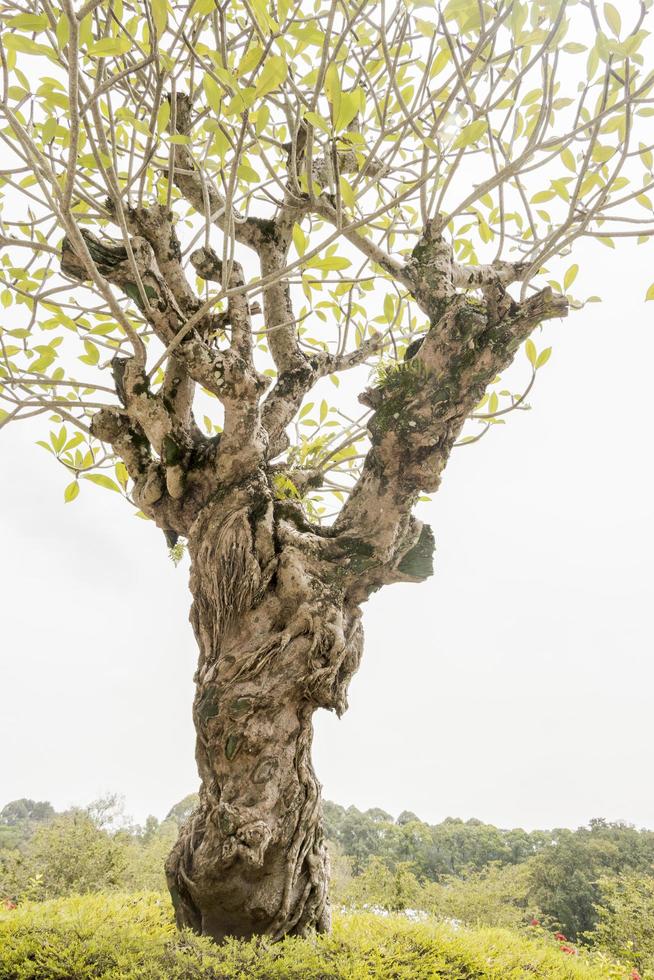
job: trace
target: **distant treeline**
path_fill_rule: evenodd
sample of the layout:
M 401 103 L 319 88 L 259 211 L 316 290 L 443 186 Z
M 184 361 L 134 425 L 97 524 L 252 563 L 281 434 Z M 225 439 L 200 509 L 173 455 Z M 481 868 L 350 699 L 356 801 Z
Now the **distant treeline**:
M 332 897 L 335 903 L 357 907 L 378 906 L 391 910 L 413 908 L 469 923 L 521 927 L 535 920 L 560 929 L 572 940 L 599 933 L 632 937 L 642 928 L 641 946 L 651 944 L 654 958 L 654 832 L 596 818 L 587 827 L 528 832 L 520 829 L 501 829 L 477 820 L 448 819 L 432 826 L 406 810 L 396 819 L 381 809 L 360 810 L 326 802 L 324 808 L 326 834 L 332 855 Z M 198 797 L 193 793 L 171 808 L 163 822 L 150 816 L 142 827 L 126 819 L 115 796 L 58 814 L 50 803 L 25 799 L 12 801 L 0 811 L 0 899 L 10 903 L 100 891 L 165 890 L 163 863 L 177 835 L 179 825 L 192 812 Z
M 637 829 L 625 823 L 610 823 L 603 819 L 592 819 L 589 825 L 576 830 L 564 829 L 526 831 L 521 829 L 502 829 L 475 819 L 466 820 L 448 818 L 437 824 L 428 824 L 410 811 L 403 811 L 396 820 L 384 810 L 377 808 L 361 811 L 352 806 L 346 808 L 331 802 L 324 802 L 326 836 L 351 860 L 354 873 L 361 873 L 372 856 L 379 858 L 390 867 L 402 862 L 410 862 L 416 875 L 435 882 L 446 876 L 461 876 L 486 869 L 491 864 L 516 865 L 548 852 L 565 854 L 573 871 L 575 853 L 589 850 L 608 867 L 618 870 L 626 867 L 654 872 L 654 831 Z

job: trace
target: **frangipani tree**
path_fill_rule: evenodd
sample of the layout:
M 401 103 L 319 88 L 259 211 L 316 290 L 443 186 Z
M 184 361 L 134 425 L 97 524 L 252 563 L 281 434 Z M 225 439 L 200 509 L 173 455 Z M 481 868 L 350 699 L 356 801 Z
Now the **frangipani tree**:
M 550 353 L 530 337 L 538 325 L 584 302 L 569 295 L 577 270 L 573 244 L 590 236 L 613 248 L 621 237 L 651 235 L 653 75 L 645 61 L 648 2 L 613 5 L 557 0 L 464 0 L 382 3 L 375 0 L 272 0 L 114 0 L 5 2 L 0 85 L 6 167 L 3 173 L 1 384 L 2 425 L 40 415 L 44 446 L 67 473 L 65 499 L 72 502 L 87 480 L 117 492 L 164 534 L 174 556 L 187 545 L 191 560 L 192 624 L 200 650 L 194 706 L 201 803 L 184 826 L 166 868 L 179 923 L 213 936 L 296 933 L 329 927 L 327 860 L 321 826 L 320 788 L 311 765 L 312 714 L 320 706 L 341 713 L 362 652 L 361 605 L 373 591 L 394 582 L 421 582 L 432 573 L 433 535 L 412 513 L 419 496 L 436 490 L 453 447 L 474 441 L 519 408 Z M 524 344 L 529 368 L 526 389 L 513 394 L 499 379 Z

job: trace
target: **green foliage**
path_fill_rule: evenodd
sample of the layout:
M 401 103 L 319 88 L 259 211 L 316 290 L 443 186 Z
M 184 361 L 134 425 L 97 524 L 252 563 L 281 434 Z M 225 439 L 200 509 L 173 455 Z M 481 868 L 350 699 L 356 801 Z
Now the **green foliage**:
M 654 976 L 654 878 L 640 875 L 624 875 L 619 878 L 602 878 L 599 883 L 601 901 L 596 907 L 598 920 L 593 931 L 587 938 L 595 946 L 631 965 L 643 975 Z
M 502 830 L 482 822 L 448 819 L 434 826 L 421 822 L 414 812 L 404 811 L 396 821 L 379 807 L 363 812 L 327 802 L 323 805 L 332 866 L 331 896 L 335 907 L 397 911 L 414 909 L 471 926 L 524 928 L 533 917 L 559 928 L 574 942 L 589 934 L 592 944 L 637 966 L 651 956 L 651 929 L 654 851 L 654 833 L 598 820 L 579 830 L 536 831 Z M 56 815 L 49 803 L 18 799 L 0 811 L 0 898 L 18 903 L 86 893 L 165 889 L 164 862 L 177 836 L 178 829 L 197 805 L 197 794 L 191 794 L 172 807 L 163 823 L 150 816 L 143 827 L 126 824 L 115 796 L 96 801 L 87 808 Z M 625 954 L 630 938 L 642 953 Z
M 49 802 L 28 799 L 22 798 L 11 802 L 4 806 L 0 813 L 0 850 L 17 848 L 30 837 L 37 825 L 52 818 L 56 812 Z
M 451 876 L 438 882 L 419 880 L 409 862 L 400 862 L 392 871 L 380 858 L 372 857 L 362 874 L 355 876 L 347 873 L 346 858 L 337 851 L 336 858 L 337 877 L 331 881 L 332 900 L 339 906 L 363 909 L 371 908 L 397 912 L 409 909 L 428 913 L 441 920 L 455 921 L 470 926 L 484 926 L 522 929 L 541 912 L 530 897 L 530 864 L 500 866 L 492 866 L 482 872 L 473 872 L 462 878 Z
M 125 850 L 119 838 L 109 835 L 98 827 L 86 811 L 74 811 L 69 814 L 60 815 L 48 824 L 41 827 L 34 833 L 24 854 L 14 867 L 15 884 L 34 898 L 45 898 L 68 895 L 74 892 L 85 893 L 118 886 L 126 866 Z
M 437 880 L 444 876 L 459 875 L 468 870 L 482 870 L 493 863 L 512 864 L 523 862 L 551 842 L 551 834 L 543 831 L 526 832 L 520 829 L 503 830 L 475 819 L 465 822 L 458 819 L 449 818 L 436 825 L 427 824 L 408 811 L 403 812 L 395 823 L 385 811 L 371 810 L 363 813 L 355 807 L 344 808 L 327 801 L 324 805 L 325 824 L 327 837 L 338 844 L 346 855 L 351 858 L 354 872 L 361 872 L 370 856 L 380 856 L 391 868 L 398 862 L 411 861 L 418 877 Z
M 176 934 L 168 898 L 154 892 L 131 895 L 77 896 L 0 912 L 0 976 L 5 980 L 145 980 L 219 980 L 389 980 L 473 980 L 517 980 L 532 976 L 561 980 L 603 980 L 628 977 L 627 970 L 587 955 L 567 956 L 544 937 L 527 937 L 505 930 L 468 930 L 434 922 L 413 923 L 404 918 L 359 914 L 337 915 L 332 935 L 304 939 L 290 938 L 274 946 L 266 937 L 246 942 L 232 940 L 218 947 L 207 940 L 186 933 Z
M 601 900 L 600 878 L 632 872 L 652 875 L 654 868 L 654 833 L 647 831 L 638 832 L 628 825 L 595 820 L 588 827 L 576 831 L 564 830 L 554 831 L 552 836 L 556 846 L 543 849 L 532 862 L 531 894 L 543 913 L 556 922 L 567 936 L 574 939 L 593 929 L 597 921 L 597 907 Z
M 197 793 L 191 793 L 173 806 L 166 816 L 166 821 L 170 820 L 174 820 L 178 826 L 181 826 L 197 806 L 199 802 L 199 798 Z
M 11 842 L 11 846 L 0 847 L 0 898 L 11 901 L 40 900 L 70 895 L 74 893 L 106 892 L 118 889 L 165 889 L 164 862 L 177 836 L 178 826 L 174 819 L 168 819 L 161 824 L 153 817 L 148 818 L 145 828 L 133 827 L 112 828 L 116 818 L 115 797 L 97 801 L 84 810 L 78 809 L 59 814 L 25 829 L 19 839 Z M 53 811 L 50 804 L 39 804 Z
M 7 315 L 0 328 L 0 424 L 43 414 L 42 446 L 63 469 L 62 490 L 66 504 L 98 488 L 119 494 L 139 508 L 113 447 L 102 446 L 89 424 L 98 407 L 112 402 L 108 364 L 151 338 L 153 285 L 125 280 L 114 299 L 95 282 L 93 300 L 72 290 L 57 268 L 63 234 L 82 231 L 118 241 L 124 229 L 123 205 L 167 205 L 186 245 L 204 231 L 205 207 L 173 176 L 192 171 L 215 193 L 227 194 L 235 221 L 214 220 L 232 245 L 247 218 L 270 220 L 274 207 L 269 181 L 314 201 L 298 211 L 286 273 L 306 302 L 294 320 L 304 355 L 362 353 L 361 361 L 385 375 L 428 326 L 422 312 L 398 281 L 384 254 L 401 263 L 409 258 L 427 219 L 440 211 L 457 261 L 473 265 L 501 257 L 527 261 L 530 279 L 543 276 L 558 292 L 576 288 L 579 263 L 569 258 L 576 240 L 589 237 L 610 247 L 627 235 L 648 241 L 653 158 L 648 131 L 654 77 L 650 70 L 650 12 L 636 0 L 604 4 L 600 15 L 586 3 L 479 3 L 468 0 L 400 3 L 389 21 L 377 5 L 344 5 L 230 0 L 217 17 L 215 0 L 124 5 L 87 4 L 79 23 L 65 4 L 34 0 L 25 11 L 10 3 L 1 10 L 4 49 L 3 140 L 8 163 L 0 178 L 0 202 L 10 234 L 3 230 L 0 264 L 0 302 Z M 296 418 L 288 460 L 314 455 L 316 437 L 330 436 L 329 467 L 337 480 L 305 489 L 312 518 L 326 517 L 342 503 L 359 471 L 368 432 L 334 407 L 329 419 Z M 471 416 L 476 435 L 464 435 L 458 445 L 471 444 L 505 420 L 491 411 Z M 199 409 L 209 435 L 221 429 L 222 411 L 205 390 Z M 264 375 L 277 376 L 264 325 L 254 336 Z M 163 367 L 155 344 L 148 349 L 152 396 L 162 394 Z M 523 403 L 504 386 L 487 397 L 501 400 L 503 416 Z M 193 109 L 183 126 L 173 95 L 192 95 Z M 224 296 L 209 286 L 205 300 L 217 308 Z M 260 288 L 248 270 L 247 294 L 254 299 Z M 549 354 L 527 353 L 535 371 Z M 102 264 L 108 253 L 96 244 L 91 258 Z M 350 457 L 331 454 L 343 442 Z M 493 73 L 485 53 L 493 50 Z M 584 303 L 567 294 L 573 308 Z
M 364 872 L 352 880 L 343 897 L 348 905 L 363 907 L 372 907 L 392 912 L 399 912 L 409 909 L 424 909 L 426 905 L 426 896 L 423 888 L 413 872 L 408 862 L 401 862 L 391 871 L 380 858 L 372 857 Z
M 476 820 L 465 821 L 449 818 L 437 825 L 428 825 L 406 810 L 395 823 L 389 815 L 377 810 L 363 813 L 353 807 L 346 809 L 330 802 L 325 804 L 326 834 L 350 860 L 354 875 L 365 873 L 372 858 L 379 858 L 390 871 L 409 861 L 418 882 L 434 882 L 432 901 L 423 895 L 419 906 L 471 922 L 510 924 L 519 920 L 519 909 L 537 910 L 573 940 L 593 928 L 597 920 L 596 904 L 600 901 L 599 877 L 636 871 L 650 876 L 654 869 L 654 831 L 639 831 L 625 824 L 594 820 L 586 829 L 525 832 L 521 829 L 503 830 Z M 511 883 L 509 873 L 503 881 L 500 869 L 522 864 L 526 870 Z M 510 904 L 504 908 L 499 898 L 503 892 Z
M 439 883 L 428 883 L 425 887 L 425 908 L 437 917 L 454 919 L 471 926 L 480 925 L 511 928 L 520 928 L 541 913 L 530 896 L 530 865 L 526 863 L 520 865 L 492 866 L 481 872 L 474 872 L 463 878 L 450 877 Z

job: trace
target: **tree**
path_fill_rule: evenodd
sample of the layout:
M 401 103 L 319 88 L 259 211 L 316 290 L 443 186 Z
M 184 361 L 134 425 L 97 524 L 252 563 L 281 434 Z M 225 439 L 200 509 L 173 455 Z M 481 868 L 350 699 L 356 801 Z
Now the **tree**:
M 166 816 L 166 821 L 173 820 L 180 826 L 189 819 L 193 812 L 197 808 L 199 801 L 198 793 L 189 794 L 172 807 Z
M 36 801 L 24 798 L 8 802 L 0 812 L 0 825 L 7 826 L 14 826 L 26 822 L 40 822 L 49 820 L 56 814 L 49 801 Z
M 175 559 L 186 542 L 191 561 L 192 623 L 200 650 L 194 706 L 201 796 L 166 865 L 178 923 L 214 936 L 295 933 L 328 928 L 327 862 L 320 815 L 320 790 L 311 762 L 312 714 L 320 707 L 342 714 L 362 650 L 361 604 L 376 590 L 393 582 L 421 582 L 432 574 L 433 532 L 413 514 L 419 495 L 436 491 L 453 447 L 474 442 L 524 402 L 550 349 L 539 350 L 530 335 L 542 322 L 567 315 L 578 264 L 566 257 L 583 236 L 612 247 L 619 236 L 648 236 L 652 153 L 646 134 L 653 80 L 644 66 L 646 4 L 586 7 L 568 0 L 450 0 L 445 4 L 317 1 L 313 8 L 286 0 L 146 0 L 142 6 L 130 0 L 34 0 L 8 7 L 2 53 L 2 139 L 12 161 L 4 175 L 5 201 L 2 371 L 3 425 L 39 415 L 55 426 L 41 443 L 69 475 L 64 500 L 73 501 L 87 481 L 119 493 L 164 534 Z M 516 394 L 499 377 L 524 344 L 528 361 L 526 387 Z M 326 395 L 349 370 L 363 411 L 344 385 L 335 406 Z
M 645 876 L 654 873 L 654 833 L 650 831 L 639 831 L 628 825 L 600 820 L 592 820 L 589 828 L 580 828 L 575 832 L 563 829 L 554 832 L 554 846 L 543 848 L 531 862 L 531 880 L 530 895 L 543 913 L 555 921 L 569 938 L 576 939 L 594 928 L 598 920 L 597 910 L 602 898 L 600 880 L 614 876 L 627 878 L 635 873 Z
M 55 813 L 54 809 L 48 801 L 36 801 L 24 798 L 8 802 L 0 812 L 0 849 L 7 848 L 7 849 L 20 847 L 32 834 L 37 824 L 51 819 Z
M 400 862 L 394 870 L 390 870 L 378 857 L 372 857 L 362 874 L 352 880 L 346 894 L 347 901 L 355 905 L 378 908 L 394 912 L 404 911 L 405 909 L 421 907 L 422 889 L 409 862 Z
M 76 893 L 83 893 L 114 888 L 123 882 L 128 859 L 128 836 L 111 835 L 94 821 L 87 811 L 71 810 L 38 827 L 28 843 L 24 853 L 6 853 L 0 863 L 0 891 L 12 898 L 26 897 L 41 900 Z
M 490 865 L 483 872 L 474 872 L 464 878 L 450 877 L 438 883 L 426 883 L 422 907 L 441 918 L 451 918 L 467 924 L 509 928 L 521 928 L 540 912 L 536 906 L 530 905 L 529 890 L 529 862 L 518 865 L 501 866 L 497 864 Z
M 654 878 L 633 874 L 623 874 L 618 878 L 612 877 L 599 879 L 601 902 L 596 906 L 597 922 L 593 931 L 585 937 L 595 945 L 619 958 L 623 962 L 633 965 L 638 971 L 653 971 L 654 964 Z

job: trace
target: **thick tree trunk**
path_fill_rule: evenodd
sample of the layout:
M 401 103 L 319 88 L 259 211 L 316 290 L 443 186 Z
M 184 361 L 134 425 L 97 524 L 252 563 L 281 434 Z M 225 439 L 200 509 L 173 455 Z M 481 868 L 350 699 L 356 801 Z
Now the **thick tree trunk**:
M 329 928 L 328 861 L 322 832 L 320 787 L 311 764 L 312 714 L 320 706 L 342 712 L 346 706 L 346 687 L 361 658 L 362 636 L 359 608 L 347 602 L 342 573 L 353 557 L 327 560 L 322 552 L 334 546 L 280 515 L 283 505 L 274 505 L 263 479 L 232 491 L 206 506 L 193 525 L 189 539 L 193 603 L 191 619 L 200 650 L 193 715 L 198 737 L 196 755 L 201 780 L 200 805 L 183 829 L 167 864 L 167 874 L 179 924 L 213 937 L 300 934 L 311 928 Z

